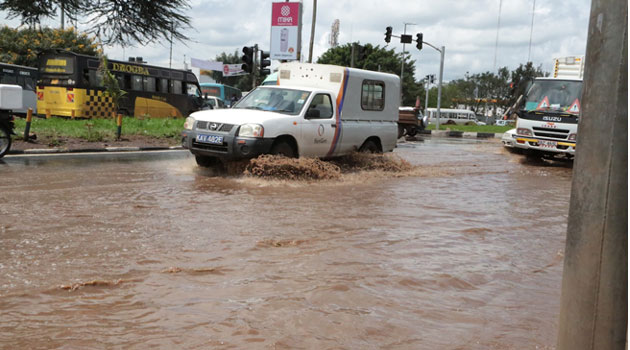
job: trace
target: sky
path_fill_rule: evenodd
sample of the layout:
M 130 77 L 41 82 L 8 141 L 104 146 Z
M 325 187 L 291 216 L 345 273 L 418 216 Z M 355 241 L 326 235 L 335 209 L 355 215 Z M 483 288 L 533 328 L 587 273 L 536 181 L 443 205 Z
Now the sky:
M 462 78 L 466 75 L 489 71 L 496 72 L 501 66 L 513 70 L 530 59 L 536 66 L 541 65 L 544 71 L 551 71 L 553 57 L 585 55 L 590 5 L 589 0 L 444 0 L 440 1 L 420 0 L 409 1 L 397 0 L 318 0 L 313 53 L 313 61 L 330 48 L 329 39 L 333 22 L 337 19 L 341 22 L 338 40 L 340 45 L 352 42 L 385 46 L 384 35 L 386 26 L 393 26 L 393 35 L 401 35 L 405 30 L 415 38 L 416 33 L 423 33 L 424 41 L 438 47 L 445 46 L 444 81 Z M 213 60 L 221 53 L 241 52 L 242 47 L 256 44 L 267 51 L 270 43 L 271 5 L 273 0 L 235 0 L 229 1 L 203 0 L 190 0 L 190 8 L 184 11 L 190 15 L 192 28 L 184 31 L 191 41 L 174 43 L 172 63 L 173 68 L 184 68 L 184 60 L 190 66 L 190 58 Z M 170 46 L 166 39 L 157 43 L 143 43 L 124 48 L 118 47 L 105 47 L 105 53 L 112 59 L 126 59 L 131 56 L 140 56 L 151 65 L 168 66 Z M 429 74 L 439 75 L 440 53 L 425 44 L 421 51 L 416 48 L 414 43 L 405 45 L 415 63 L 415 77 L 417 81 Z M 302 55 L 308 59 L 314 1 L 304 0 L 303 4 Z M 401 53 L 403 48 L 398 39 L 393 38 L 387 47 Z M 19 20 L 6 20 L 5 13 L 0 12 L 1 20 L 13 28 L 19 25 Z M 59 26 L 59 19 L 43 21 L 49 26 Z M 89 23 L 78 23 L 79 30 L 89 28 Z M 272 61 L 272 69 L 278 65 L 278 61 Z

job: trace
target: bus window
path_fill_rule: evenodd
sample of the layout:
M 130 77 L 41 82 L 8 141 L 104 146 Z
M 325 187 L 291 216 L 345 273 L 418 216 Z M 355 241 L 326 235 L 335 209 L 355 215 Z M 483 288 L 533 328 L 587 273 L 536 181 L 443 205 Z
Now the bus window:
M 102 76 L 97 70 L 91 69 L 89 71 L 89 82 L 90 86 L 98 87 L 103 86 L 102 81 Z
M 168 93 L 168 80 L 163 78 L 161 78 L 158 83 L 157 86 L 159 92 Z
M 141 91 L 143 90 L 143 81 L 142 76 L 134 75 L 132 75 L 131 78 L 131 88 L 132 90 Z
M 29 77 L 25 77 L 25 83 L 24 88 L 28 90 L 35 91 L 35 83 L 33 79 Z
M 201 93 L 195 84 L 186 84 L 187 88 L 187 94 L 191 96 L 201 97 Z
M 144 82 L 143 80 L 144 86 L 144 91 L 153 92 L 157 91 L 156 90 L 156 82 L 154 77 L 144 77 Z
M 13 75 L 3 75 L 0 80 L 0 83 L 5 84 L 17 84 L 17 80 L 15 76 Z
M 171 80 L 171 93 L 176 94 L 182 94 L 182 82 L 178 80 Z

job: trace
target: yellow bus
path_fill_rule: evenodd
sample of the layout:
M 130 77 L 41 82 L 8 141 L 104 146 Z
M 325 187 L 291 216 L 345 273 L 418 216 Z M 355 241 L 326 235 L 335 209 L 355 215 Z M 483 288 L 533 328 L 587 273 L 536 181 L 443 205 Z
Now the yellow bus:
M 196 75 L 188 71 L 151 66 L 142 63 L 108 60 L 108 67 L 118 80 L 120 88 L 126 92 L 119 102 L 118 110 L 115 110 L 112 99 L 105 92 L 102 82 L 102 77 L 98 69 L 101 62 L 98 57 L 84 55 L 62 50 L 48 50 L 39 54 L 39 78 L 37 86 L 37 112 L 39 116 L 49 115 L 54 116 L 86 118 L 110 117 L 116 113 L 139 117 L 184 117 L 195 111 L 202 109 L 204 105 Z

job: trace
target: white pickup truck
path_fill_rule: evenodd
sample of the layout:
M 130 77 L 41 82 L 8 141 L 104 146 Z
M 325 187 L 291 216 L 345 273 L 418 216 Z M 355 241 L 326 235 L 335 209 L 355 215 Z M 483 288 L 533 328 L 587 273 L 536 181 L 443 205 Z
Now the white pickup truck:
M 313 157 L 328 158 L 347 154 L 355 151 L 388 152 L 393 150 L 397 140 L 400 97 L 400 78 L 395 75 L 336 66 L 292 62 L 281 64 L 278 71 L 278 84 L 273 86 L 259 86 L 230 109 L 207 110 L 193 113 L 186 120 L 182 134 L 182 145 L 193 153 L 199 166 L 209 166 L 221 161 L 252 158 L 262 154 L 276 154 L 291 157 Z

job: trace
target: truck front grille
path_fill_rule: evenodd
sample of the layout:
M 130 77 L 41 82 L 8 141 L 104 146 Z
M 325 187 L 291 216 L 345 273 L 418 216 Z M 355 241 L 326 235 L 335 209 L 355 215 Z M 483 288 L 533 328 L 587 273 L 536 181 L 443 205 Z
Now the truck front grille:
M 568 140 L 569 130 L 565 129 L 557 129 L 537 127 L 533 127 L 534 136 L 537 137 L 550 139 L 561 140 Z
M 204 121 L 197 121 L 196 129 L 199 130 L 217 131 L 222 132 L 230 132 L 234 126 L 233 124 L 216 123 L 212 122 Z M 213 125 L 216 125 L 216 128 L 212 128 Z

